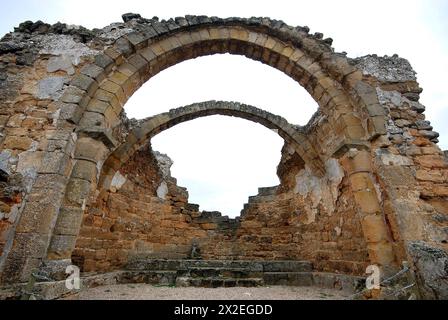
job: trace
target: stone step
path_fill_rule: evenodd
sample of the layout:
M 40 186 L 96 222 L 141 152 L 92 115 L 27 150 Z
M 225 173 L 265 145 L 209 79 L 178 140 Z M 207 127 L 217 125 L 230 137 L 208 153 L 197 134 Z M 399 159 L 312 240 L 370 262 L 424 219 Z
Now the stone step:
M 311 262 L 307 261 L 287 260 L 280 260 L 276 261 L 262 261 L 263 269 L 264 272 L 304 272 L 309 271 L 309 272 L 313 270 L 313 266 Z
M 155 285 L 168 286 L 174 286 L 176 282 L 177 276 L 177 271 L 156 270 L 144 271 L 123 271 L 120 275 L 120 283 L 142 283 Z
M 250 287 L 263 286 L 264 282 L 262 278 L 243 278 L 245 279 L 237 278 L 231 278 L 209 277 L 192 278 L 188 277 L 178 277 L 176 280 L 176 287 L 187 287 L 191 286 L 196 287 L 215 288 L 222 287 Z
M 144 259 L 135 259 L 127 265 L 127 270 L 187 270 L 193 268 L 205 268 L 238 269 L 243 269 L 249 272 L 301 272 L 312 271 L 312 263 L 308 261 L 297 261 L 293 260 L 275 261 L 257 261 L 235 260 L 196 260 Z
M 298 286 L 314 286 L 324 288 L 343 290 L 352 293 L 364 289 L 365 285 L 365 278 L 363 277 L 341 274 L 321 272 L 263 272 L 263 278 L 265 285 L 275 285 Z
M 192 267 L 187 269 L 177 271 L 178 276 L 181 277 L 200 278 L 204 277 L 227 278 L 234 278 L 238 279 L 247 278 L 258 278 L 262 277 L 263 273 L 262 271 L 251 271 L 245 268 L 221 268 L 223 267 L 213 268 Z

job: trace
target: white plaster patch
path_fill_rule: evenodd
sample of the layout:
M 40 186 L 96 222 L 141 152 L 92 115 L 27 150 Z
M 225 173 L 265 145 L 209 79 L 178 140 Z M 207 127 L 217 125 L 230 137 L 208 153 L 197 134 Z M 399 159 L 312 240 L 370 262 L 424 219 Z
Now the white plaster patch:
M 52 72 L 60 71 L 61 70 L 67 72 L 68 75 L 72 75 L 76 72 L 75 71 L 72 64 L 72 60 L 69 56 L 65 55 L 60 55 L 62 56 L 51 57 L 48 62 L 47 67 L 47 71 L 51 73 Z
M 78 65 L 80 62 L 82 57 L 89 56 L 94 56 L 99 52 L 90 48 L 83 43 L 75 42 L 71 36 L 65 35 L 46 35 L 42 40 L 42 44 L 43 48 L 40 50 L 40 54 L 47 54 L 57 56 L 61 55 L 65 55 L 71 59 L 73 65 Z
M 390 103 L 398 107 L 400 107 L 402 103 L 402 95 L 397 91 L 386 91 L 379 89 L 381 88 L 376 88 L 377 92 L 377 95 L 380 103 L 384 105 Z
M 156 159 L 163 178 L 165 179 L 171 176 L 170 169 L 173 164 L 173 162 L 169 156 L 165 154 L 163 154 L 157 151 L 153 151 L 153 155 L 154 155 Z
M 337 225 L 334 229 L 336 233 L 337 236 L 340 236 L 342 231 L 342 229 L 338 226 Z
M 399 155 L 393 154 L 389 152 L 385 152 L 378 149 L 377 154 L 384 165 L 407 166 L 412 165 L 413 165 L 412 160 L 406 157 Z
M 337 159 L 331 158 L 325 162 L 326 169 L 326 173 L 327 175 L 329 180 L 334 183 L 339 184 L 342 180 L 344 176 L 344 172 Z
M 61 110 L 62 109 L 58 109 L 57 111 L 53 113 L 51 117 L 52 117 L 53 121 L 52 122 L 53 126 L 56 126 L 57 124 L 57 122 L 60 116 Z
M 118 171 L 117 171 L 112 179 L 110 189 L 113 191 L 119 190 L 124 184 L 127 180 L 125 176 L 121 175 L 122 174 Z
M 319 188 L 319 179 L 315 176 L 314 176 L 307 167 L 306 169 L 300 170 L 298 174 L 296 176 L 296 185 L 294 191 L 296 193 L 298 193 L 303 196 L 306 196 L 314 191 Z
M 294 191 L 295 193 L 299 193 L 302 196 L 306 197 L 310 197 L 311 203 L 311 208 L 316 208 L 319 204 L 322 198 L 322 193 L 321 182 L 319 178 L 313 175 L 309 167 L 307 167 L 300 171 L 296 176 L 296 185 Z
M 339 193 L 339 186 L 342 181 L 345 174 L 337 159 L 331 158 L 325 162 L 326 170 L 326 174 L 327 176 L 329 181 L 330 191 L 332 195 L 333 202 L 335 203 L 338 197 Z
M 22 174 L 24 178 L 24 183 L 28 192 L 31 191 L 32 183 L 37 176 L 38 170 L 42 162 L 43 156 L 43 152 L 26 151 L 19 154 L 18 157 L 17 172 Z
M 314 175 L 313 174 L 309 167 L 307 167 L 299 172 L 296 176 L 296 184 L 294 190 L 294 192 L 299 194 L 304 197 L 309 199 L 309 207 L 308 220 L 313 222 L 315 217 L 316 211 L 319 205 L 323 206 L 330 215 L 334 210 L 334 208 L 339 195 L 339 186 L 344 176 L 344 172 L 337 159 L 330 159 L 325 162 L 326 168 L 326 175 L 320 178 Z
M 16 165 L 18 160 L 18 158 L 13 156 L 11 151 L 7 149 L 0 151 L 0 169 L 4 171 L 9 174 L 13 171 L 11 167 L 12 165 Z
M 166 199 L 165 198 L 168 192 L 168 187 L 166 182 L 164 181 L 162 181 L 162 182 L 157 189 L 157 191 L 156 192 L 158 197 L 162 199 Z
M 48 77 L 43 79 L 38 82 L 37 89 L 37 98 L 42 99 L 50 99 L 57 100 L 62 94 L 62 90 L 67 79 L 66 77 L 54 76 L 56 77 Z

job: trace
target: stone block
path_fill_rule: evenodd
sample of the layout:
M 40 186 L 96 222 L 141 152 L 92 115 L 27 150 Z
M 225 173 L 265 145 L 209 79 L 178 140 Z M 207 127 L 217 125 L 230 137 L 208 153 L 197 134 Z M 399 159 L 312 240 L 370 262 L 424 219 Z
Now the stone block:
M 367 190 L 363 190 L 354 192 L 354 196 L 357 204 L 362 212 L 362 213 L 367 214 L 369 214 L 380 213 L 381 211 L 378 198 L 375 190 L 373 189 L 369 189 Z
M 112 130 L 107 128 L 82 128 L 79 132 L 79 137 L 89 137 L 95 140 L 95 141 L 102 142 L 106 147 L 110 149 L 114 149 L 118 144 L 118 143 L 115 139 L 112 134 Z
M 345 169 L 348 173 L 350 175 L 357 172 L 371 172 L 371 155 L 366 151 L 354 149 L 349 149 L 346 154 L 346 157 L 343 158 L 342 163 Z
M 383 135 L 387 133 L 386 122 L 385 117 L 383 116 L 375 116 L 373 117 L 369 117 L 367 120 L 367 124 L 369 131 L 372 135 L 374 137 L 378 135 Z
M 360 173 L 355 173 L 350 176 L 350 179 L 351 187 L 354 192 L 364 190 L 370 189 L 373 190 L 373 186 L 372 179 L 368 173 L 362 172 L 358 172 Z
M 88 64 L 81 68 L 80 73 L 89 77 L 95 80 L 99 83 L 101 83 L 105 78 L 105 70 L 101 67 L 98 66 L 94 64 Z
M 111 58 L 115 63 L 115 65 L 120 65 L 122 62 L 123 64 L 124 59 L 123 55 L 112 47 L 108 47 L 104 52 L 107 56 Z
M 83 110 L 79 105 L 71 103 L 62 103 L 60 110 L 59 119 L 64 120 L 66 120 L 74 124 L 78 124 L 82 116 Z
M 347 138 L 349 143 L 354 140 L 355 141 L 362 140 L 366 135 L 365 129 L 360 125 L 356 125 L 358 126 L 347 126 L 344 131 L 345 135 Z
M 415 185 L 416 182 L 414 178 L 414 169 L 409 167 L 401 166 L 389 166 L 381 168 L 380 173 L 383 178 L 391 185 L 399 187 L 399 186 L 406 187 L 406 188 L 410 186 Z
M 37 98 L 42 99 L 47 99 L 56 100 L 60 98 L 62 94 L 62 90 L 64 86 L 68 79 L 67 77 L 53 76 L 55 77 L 50 77 L 43 79 L 38 82 L 37 94 Z
M 82 160 L 77 160 L 73 168 L 71 176 L 75 178 L 78 178 L 86 180 L 90 182 L 96 182 L 97 171 L 97 167 L 96 164 L 90 161 Z
M 82 128 L 96 128 L 94 127 L 101 128 L 105 128 L 107 127 L 107 123 L 105 115 L 95 112 L 88 111 L 84 113 L 82 118 L 79 123 L 79 127 Z
M 393 247 L 391 246 L 390 242 L 384 242 L 373 243 L 368 243 L 368 248 L 369 258 L 372 264 L 377 264 L 380 266 L 389 266 L 394 265 L 395 259 L 395 255 L 393 251 Z
M 100 113 L 104 115 L 105 114 L 107 109 L 112 107 L 110 105 L 110 104 L 104 101 L 94 98 L 90 100 L 88 105 L 87 108 L 88 111 Z
M 50 245 L 48 250 L 47 259 L 70 259 L 72 252 L 75 247 L 77 236 L 75 235 L 54 235 L 51 239 Z
M 91 85 L 92 87 L 95 82 L 96 84 L 96 88 L 98 85 L 95 80 L 88 76 L 83 74 L 79 74 L 75 76 L 70 83 L 71 85 L 79 88 L 84 91 L 89 92 Z
M 45 255 L 49 240 L 49 236 L 47 234 L 31 233 L 22 233 L 17 231 L 15 235 L 13 244 L 11 249 L 11 253 L 14 253 L 27 258 L 41 258 L 45 256 Z M 19 269 L 24 268 L 21 265 Z
M 30 148 L 33 141 L 31 138 L 24 136 L 14 136 L 10 135 L 5 138 L 5 139 L 3 143 L 3 148 L 6 149 L 18 150 L 22 150 L 26 151 Z
M 35 180 L 34 183 L 33 187 L 33 191 L 40 192 L 45 192 L 45 190 L 50 191 L 62 191 L 64 188 L 67 182 L 67 178 L 61 175 L 55 174 L 39 174 Z
M 426 168 L 446 168 L 448 167 L 448 163 L 446 159 L 443 156 L 439 155 L 421 155 L 423 156 L 418 156 L 415 158 L 415 162 L 422 166 Z
M 71 160 L 69 155 L 64 152 L 58 152 L 46 152 L 43 159 L 42 163 L 39 169 L 38 168 L 38 173 L 43 174 L 59 174 L 67 177 L 71 169 Z
M 25 283 L 29 281 L 31 272 L 32 272 L 38 269 L 41 263 L 41 258 L 34 258 L 20 252 L 13 251 L 8 254 L 8 260 L 6 260 L 0 280 L 1 283 L 14 283 L 20 282 Z
M 82 208 L 78 207 L 61 207 L 56 224 L 54 230 L 54 235 L 67 235 L 78 236 L 80 230 L 81 224 L 83 217 L 83 212 Z
M 16 229 L 16 232 L 25 233 L 32 232 L 44 234 L 48 234 L 53 226 L 53 222 L 59 211 L 59 206 L 63 196 L 62 190 L 44 190 L 38 191 L 33 189 L 34 193 L 29 196 L 22 213 L 20 217 L 19 223 Z
M 95 56 L 95 65 L 105 70 L 106 73 L 110 72 L 114 63 L 114 60 L 107 55 L 105 54 L 100 54 Z
M 147 61 L 139 54 L 135 54 L 130 58 L 128 59 L 129 63 L 135 67 L 141 75 L 141 76 L 145 76 L 149 71 L 149 65 Z
M 47 72 L 65 71 L 68 75 L 72 75 L 76 72 L 75 71 L 73 67 L 72 61 L 70 57 L 66 55 L 60 55 L 62 56 L 51 57 L 48 61 L 47 68 Z
M 84 206 L 87 200 L 91 190 L 91 183 L 88 181 L 76 178 L 71 178 L 67 186 L 65 198 L 68 204 L 78 207 Z
M 121 86 L 128 80 L 128 76 L 120 72 L 116 71 L 108 78 L 108 79 L 113 82 L 120 86 Z
M 363 231 L 365 237 L 367 242 L 373 242 L 388 241 L 389 239 L 386 228 L 386 224 L 384 219 L 382 215 L 368 215 L 363 217 L 361 223 Z
M 101 84 L 100 88 L 115 95 L 118 100 L 120 103 L 124 103 L 126 101 L 123 90 L 119 85 L 109 80 L 107 80 Z
M 148 47 L 139 51 L 139 53 L 146 61 L 150 62 L 155 59 L 157 58 L 157 54 L 149 47 Z
M 417 180 L 424 181 L 429 181 L 437 183 L 442 183 L 447 181 L 448 174 L 441 174 L 441 172 L 437 170 L 429 170 L 421 169 L 416 171 L 415 176 Z
M 137 50 L 141 49 L 147 46 L 148 42 L 148 38 L 144 36 L 144 35 L 137 32 L 133 32 L 129 33 L 125 36 L 127 40 L 131 43 L 133 47 Z

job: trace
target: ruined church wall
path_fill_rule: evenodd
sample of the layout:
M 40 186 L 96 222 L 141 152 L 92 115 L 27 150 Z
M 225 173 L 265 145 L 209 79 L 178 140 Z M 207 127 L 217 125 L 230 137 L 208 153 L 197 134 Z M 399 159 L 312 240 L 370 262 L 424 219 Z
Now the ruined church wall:
M 119 174 L 126 182 L 117 189 L 102 191 L 96 202 L 85 212 L 82 227 L 73 256 L 73 261 L 81 266 L 84 271 L 106 271 L 123 268 L 134 258 L 189 258 L 193 244 L 197 245 L 203 259 L 250 260 L 311 260 L 317 270 L 358 274 L 363 274 L 368 261 L 368 253 L 356 212 L 352 194 L 341 167 L 335 162 L 333 190 L 326 189 L 326 180 L 320 181 L 309 172 L 294 170 L 302 173 L 294 178 L 294 190 L 277 187 L 260 189 L 260 195 L 251 197 L 237 220 L 230 219 L 216 212 L 200 212 L 197 205 L 189 204 L 187 191 L 177 186 L 173 178 L 164 178 L 150 150 L 146 147 L 136 153 L 120 170 Z M 168 181 L 168 192 L 162 199 L 156 195 L 162 181 Z
M 96 184 L 104 159 L 123 141 L 123 134 L 115 126 L 125 121 L 121 111 L 128 98 L 148 79 L 173 64 L 202 55 L 227 52 L 247 56 L 283 71 L 306 89 L 319 105 L 319 112 L 305 129 L 312 142 L 296 137 L 305 150 L 303 158 L 308 166 L 320 163 L 323 177 L 305 166 L 293 171 L 276 195 L 264 204 L 266 193 L 248 204 L 246 222 L 242 219 L 239 230 L 248 229 L 259 231 L 257 223 L 250 227 L 251 207 L 284 215 L 282 209 L 297 200 L 307 219 L 335 212 L 332 203 L 321 199 L 335 200 L 342 209 L 338 199 L 353 199 L 371 262 L 395 269 L 403 259 L 410 261 L 429 297 L 439 298 L 446 292 L 447 238 L 447 159 L 436 144 L 438 136 L 424 119 L 424 108 L 419 102 L 420 89 L 408 61 L 398 58 L 369 56 L 353 60 L 331 49 L 332 40 L 318 33 L 311 35 L 307 27 L 290 27 L 280 21 L 263 18 L 242 19 L 188 16 L 164 21 L 142 18 L 138 15 L 126 15 L 123 23 L 113 24 L 103 29 L 91 31 L 58 23 L 52 26 L 39 22 L 26 22 L 0 40 L 0 184 L 2 196 L 0 200 L 0 283 L 26 281 L 32 271 L 52 262 L 57 266 L 68 262 L 77 239 L 82 218 L 87 221 L 85 209 L 92 210 L 99 199 L 114 199 L 129 204 L 128 197 L 140 195 L 130 184 L 109 194 L 97 194 Z M 184 190 L 173 188 L 182 194 L 181 201 L 161 205 L 156 211 L 174 215 L 165 205 L 183 210 L 182 203 L 186 203 Z M 105 227 L 97 236 L 108 235 L 107 226 L 104 213 L 93 214 L 97 229 Z M 153 198 L 136 199 L 136 208 L 152 203 Z M 249 254 L 270 242 L 261 244 L 257 237 Z M 329 186 L 347 184 L 338 195 Z M 109 265 L 121 264 L 122 256 L 108 260 Z M 328 231 L 336 228 L 334 218 L 324 218 L 329 220 Z M 343 169 L 344 175 L 336 174 L 335 160 Z M 207 235 L 214 235 L 213 225 L 206 225 Z M 311 184 L 306 186 L 297 183 L 298 176 Z M 203 254 L 219 252 L 211 246 Z M 125 194 L 126 186 L 133 190 L 133 194 Z M 191 221 L 180 221 L 189 227 L 195 222 Z M 361 240 L 356 251 L 364 251 Z M 238 252 L 227 248 L 226 254 Z M 264 219 L 262 214 L 251 220 Z M 302 205 L 299 200 L 302 196 L 306 200 Z M 141 224 L 145 220 L 134 216 Z M 308 234 L 311 222 L 303 234 Z M 329 256 L 328 261 L 339 259 Z M 148 211 L 145 218 L 154 214 Z
M 437 144 L 439 135 L 425 118 L 425 107 L 420 100 L 420 95 L 423 91 L 416 79 L 416 74 L 407 60 L 397 56 L 383 57 L 373 55 L 353 60 L 354 64 L 363 71 L 364 81 L 375 87 L 379 101 L 384 110 L 387 121 L 387 133 L 372 141 L 371 155 L 377 182 L 380 187 L 381 205 L 391 231 L 392 238 L 396 245 L 397 257 L 412 262 L 423 294 L 428 298 L 447 299 L 448 285 L 444 279 L 446 274 L 448 243 L 448 166 L 447 157 Z

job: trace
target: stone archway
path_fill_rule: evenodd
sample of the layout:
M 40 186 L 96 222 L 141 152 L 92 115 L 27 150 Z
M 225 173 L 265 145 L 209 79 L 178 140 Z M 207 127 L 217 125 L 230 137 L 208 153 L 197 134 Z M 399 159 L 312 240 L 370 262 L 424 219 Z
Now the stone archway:
M 77 264 L 87 271 L 107 271 L 146 264 L 144 257 L 168 259 L 172 257 L 188 258 L 191 244 L 201 245 L 203 256 L 207 259 L 230 261 L 251 259 L 312 261 L 318 271 L 340 269 L 349 274 L 362 274 L 366 265 L 368 253 L 361 229 L 361 223 L 351 200 L 353 196 L 346 186 L 349 182 L 339 161 L 333 158 L 321 163 L 322 171 L 315 170 L 318 159 L 310 157 L 311 150 L 304 151 L 301 146 L 309 143 L 304 128 L 289 124 L 285 119 L 254 107 L 234 102 L 208 101 L 178 108 L 133 123 L 125 140 L 106 158 L 99 176 L 95 200 L 84 213 L 79 211 L 77 221 L 84 221 L 79 232 L 79 223 L 73 223 L 74 212 L 69 216 L 59 215 L 48 256 L 57 259 L 74 257 Z M 165 168 L 162 177 L 158 173 L 157 158 L 148 147 L 153 136 L 182 122 L 216 114 L 240 117 L 263 125 L 274 130 L 286 140 L 283 155 L 278 171 L 282 182 L 280 186 L 260 189 L 260 194 L 250 197 L 239 218 L 234 220 L 215 212 L 200 211 L 197 205 L 188 203 L 188 196 L 183 188 L 179 188 Z M 323 239 L 317 230 L 318 226 L 332 229 L 335 221 L 346 219 L 345 226 L 354 232 L 343 236 L 337 229 L 323 232 Z M 330 253 L 329 239 L 342 246 L 349 236 L 356 240 L 353 245 L 345 245 L 345 253 Z M 69 225 L 73 234 L 80 234 L 76 242 L 58 243 L 58 235 L 67 231 Z M 347 261 L 334 261 L 339 254 L 339 259 L 346 255 Z M 100 249 L 92 243 L 106 242 Z M 351 203 L 337 206 L 336 201 Z M 110 243 L 110 239 L 117 239 L 117 245 Z M 163 160 L 164 165 L 171 160 Z M 118 239 L 128 239 L 125 243 Z
M 310 155 L 324 163 L 334 158 L 344 167 L 368 247 L 370 261 L 388 269 L 395 269 L 399 260 L 411 260 L 417 270 L 425 267 L 418 264 L 423 248 L 435 247 L 444 252 L 446 245 L 441 225 L 427 218 L 434 211 L 446 213 L 446 178 L 437 180 L 431 172 L 446 169 L 446 160 L 436 145 L 435 136 L 421 114 L 423 108 L 418 102 L 419 86 L 408 63 L 396 57 L 379 58 L 375 56 L 351 59 L 331 49 L 331 39 L 323 39 L 321 34 L 310 35 L 307 28 L 286 26 L 283 22 L 264 18 L 239 19 L 191 16 L 163 21 L 136 16 L 126 16 L 125 23 L 94 32 L 82 29 L 77 33 L 53 25 L 36 28 L 29 24 L 20 25 L 17 32 L 4 39 L 1 53 L 6 75 L 1 95 L 3 105 L 19 113 L 19 117 L 6 110 L 3 146 L 7 159 L 21 155 L 22 172 L 28 174 L 24 167 L 33 168 L 29 186 L 23 190 L 23 198 L 14 208 L 17 217 L 6 226 L 7 240 L 3 246 L 0 268 L 3 282 L 25 281 L 33 269 L 44 263 L 56 265 L 69 256 L 70 252 L 59 255 L 48 254 L 60 247 L 73 247 L 77 236 L 77 224 L 97 184 L 97 178 L 107 157 L 120 143 L 121 111 L 128 98 L 148 79 L 171 65 L 200 56 L 218 53 L 238 54 L 263 62 L 284 72 L 302 85 L 319 105 L 319 110 L 305 128 L 310 147 L 302 139 L 296 148 L 304 147 L 303 158 Z M 27 33 L 35 38 L 36 42 L 27 42 Z M 397 73 L 389 65 L 398 65 L 401 71 Z M 37 164 L 27 163 L 24 159 L 36 159 Z M 7 164 L 6 170 L 14 173 L 14 168 Z M 64 47 L 55 49 L 55 41 Z M 404 134 L 404 139 L 398 139 L 397 135 Z M 403 110 L 397 113 L 397 106 Z M 404 117 L 406 121 L 396 122 Z
M 310 142 L 307 137 L 303 127 L 291 125 L 285 119 L 281 117 L 251 106 L 235 102 L 215 101 L 206 101 L 208 102 L 197 103 L 187 106 L 173 109 L 168 112 L 153 116 L 138 122 L 138 126 L 133 128 L 131 132 L 127 135 L 125 142 L 115 149 L 105 162 L 102 169 L 103 174 L 110 170 L 114 173 L 121 165 L 126 162 L 133 153 L 138 150 L 154 136 L 159 133 L 177 124 L 194 119 L 211 115 L 222 115 L 238 117 L 261 124 L 270 129 L 274 130 L 293 147 L 295 151 L 313 171 L 318 176 L 323 174 L 324 168 L 322 161 L 313 149 Z

